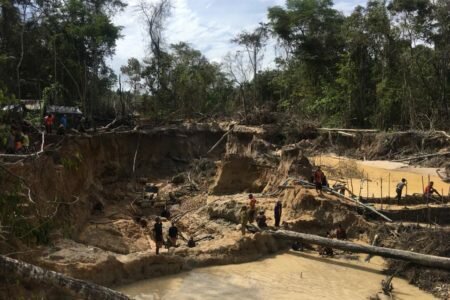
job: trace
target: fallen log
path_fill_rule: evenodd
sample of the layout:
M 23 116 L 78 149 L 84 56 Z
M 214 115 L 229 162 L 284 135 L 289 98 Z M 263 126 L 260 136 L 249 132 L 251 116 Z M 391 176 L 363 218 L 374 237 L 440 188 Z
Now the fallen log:
M 13 259 L 6 256 L 0 255 L 0 272 L 4 272 L 8 276 L 15 275 L 22 279 L 26 279 L 34 282 L 48 284 L 68 291 L 84 299 L 101 300 L 129 300 L 129 297 L 121 293 L 93 283 L 81 280 L 72 278 L 63 274 L 41 268 L 37 266 Z
M 317 128 L 317 130 L 322 131 L 326 131 L 331 132 L 335 131 L 340 132 L 338 131 L 344 132 L 348 132 L 365 133 L 375 133 L 379 132 L 379 130 L 373 129 L 353 129 L 335 128 Z
M 445 156 L 450 155 L 450 152 L 445 152 L 441 153 L 438 153 L 422 155 L 405 158 L 402 159 L 392 160 L 394 162 L 402 162 L 414 160 L 425 158 L 440 156 Z
M 358 253 L 363 253 L 375 255 L 387 258 L 403 260 L 419 265 L 441 269 L 450 270 L 450 258 L 424 254 L 408 251 L 388 248 L 357 244 L 352 242 L 326 238 L 314 235 L 284 230 L 280 230 L 276 231 L 267 231 L 276 238 L 291 240 L 298 240 L 312 244 L 322 246 Z

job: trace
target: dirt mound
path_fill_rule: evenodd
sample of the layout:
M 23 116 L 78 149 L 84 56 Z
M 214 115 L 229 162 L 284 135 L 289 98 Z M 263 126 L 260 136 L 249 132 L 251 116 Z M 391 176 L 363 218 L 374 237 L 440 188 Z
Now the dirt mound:
M 210 190 L 210 192 L 217 195 L 224 194 L 230 194 L 242 192 L 258 193 L 262 191 L 267 184 L 267 180 L 265 179 L 269 173 L 269 169 L 259 166 L 253 158 L 236 155 L 229 155 L 220 162 L 217 175 L 216 180 Z
M 335 199 L 319 199 L 314 196 L 312 191 L 304 189 L 300 187 L 296 187 L 287 191 L 282 199 L 284 211 L 283 210 L 284 219 L 288 219 L 288 228 L 295 231 L 323 235 L 337 228 L 339 224 L 346 228 L 348 236 L 352 238 L 365 238 L 369 233 L 373 229 L 374 225 L 366 221 L 364 218 L 349 207 L 340 203 Z
M 275 172 L 272 172 L 267 185 L 264 192 L 268 192 L 278 188 L 288 177 L 292 177 L 296 179 L 302 179 L 309 180 L 312 173 L 312 166 L 308 159 L 304 156 L 301 150 L 297 147 L 287 147 L 282 149 L 281 154 L 281 159 L 279 164 Z
M 215 181 L 210 190 L 211 193 L 218 195 L 246 192 L 255 193 L 261 192 L 266 186 L 269 180 L 269 175 L 278 163 L 278 159 L 273 153 L 274 149 L 273 145 L 255 135 L 239 132 L 228 135 L 226 147 L 226 153 L 224 157 L 218 164 L 217 172 Z

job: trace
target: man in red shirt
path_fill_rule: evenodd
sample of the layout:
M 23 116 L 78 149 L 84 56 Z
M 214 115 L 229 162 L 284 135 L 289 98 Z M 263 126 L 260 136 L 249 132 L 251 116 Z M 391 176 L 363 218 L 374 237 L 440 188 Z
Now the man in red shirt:
M 425 189 L 424 192 L 424 196 L 427 198 L 431 198 L 433 193 L 435 193 L 440 196 L 442 197 L 437 190 L 433 188 L 434 182 L 432 181 L 430 181 L 428 185 Z
M 44 119 L 44 121 L 47 133 L 48 134 L 52 133 L 52 129 L 54 121 L 54 116 L 52 114 L 48 114 Z
M 315 182 L 316 191 L 320 194 L 322 194 L 322 183 L 325 175 L 324 174 L 322 171 L 320 166 L 319 166 L 314 174 L 314 184 Z

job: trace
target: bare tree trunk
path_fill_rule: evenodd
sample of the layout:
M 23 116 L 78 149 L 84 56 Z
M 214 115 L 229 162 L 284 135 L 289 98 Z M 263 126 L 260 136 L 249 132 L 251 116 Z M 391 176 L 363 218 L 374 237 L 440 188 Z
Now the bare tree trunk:
M 245 97 L 245 93 L 243 88 L 241 84 L 239 89 L 241 97 L 242 97 L 243 108 L 244 112 L 245 124 L 247 124 L 248 123 L 247 108 Z
M 24 54 L 24 36 L 25 28 L 26 16 L 27 6 L 25 3 L 23 7 L 23 11 L 22 28 L 20 34 L 20 44 L 21 48 L 20 57 L 18 63 L 16 67 L 16 73 L 18 92 L 17 98 L 20 100 L 21 98 L 21 86 L 20 79 L 21 81 L 20 75 L 20 71 L 23 60 Z
M 253 104 L 256 108 L 257 104 L 257 53 L 258 55 L 256 46 L 254 49 L 253 57 L 254 63 L 254 75 L 253 79 L 254 85 L 253 90 L 254 104 Z
M 373 246 L 357 244 L 351 242 L 334 239 L 326 238 L 314 235 L 282 230 L 276 231 L 268 231 L 277 238 L 292 240 L 300 240 L 308 243 L 359 253 L 365 253 L 389 258 L 402 260 L 414 263 L 418 265 L 448 270 L 450 270 L 450 258 L 423 254 L 409 251 Z
M 57 272 L 51 271 L 20 261 L 1 255 L 0 256 L 0 271 L 9 276 L 9 275 L 13 274 L 17 276 L 21 279 L 29 280 L 34 282 L 48 284 L 58 288 L 61 288 L 86 299 L 99 300 L 129 300 L 129 297 L 123 294 L 105 287 L 89 282 L 75 279 Z

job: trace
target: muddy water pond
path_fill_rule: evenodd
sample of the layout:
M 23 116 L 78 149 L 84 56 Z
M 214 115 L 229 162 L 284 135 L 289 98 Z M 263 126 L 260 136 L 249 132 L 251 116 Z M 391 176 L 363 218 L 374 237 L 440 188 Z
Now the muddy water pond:
M 261 260 L 244 264 L 220 266 L 202 268 L 175 275 L 139 282 L 119 288 L 119 290 L 138 300 L 175 299 L 304 299 L 340 299 L 355 300 L 368 299 L 379 292 L 381 287 L 383 261 L 375 256 L 370 263 L 365 263 L 362 256 L 358 260 L 321 258 L 313 254 L 298 252 L 289 252 Z M 395 299 L 435 299 L 432 295 L 428 294 L 409 284 L 404 280 L 395 278 L 393 282 Z

